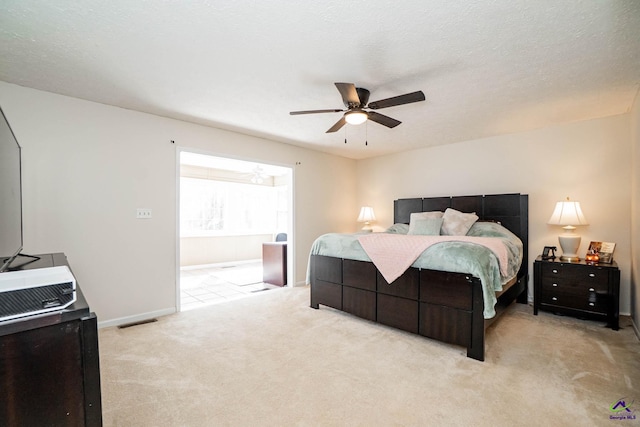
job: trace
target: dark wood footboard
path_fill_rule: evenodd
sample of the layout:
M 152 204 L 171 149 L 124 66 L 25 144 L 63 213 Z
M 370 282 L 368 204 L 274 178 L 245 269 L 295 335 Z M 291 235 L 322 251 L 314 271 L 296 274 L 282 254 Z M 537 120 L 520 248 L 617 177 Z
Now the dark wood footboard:
M 484 344 L 485 330 L 491 322 L 484 319 L 483 314 L 484 307 L 480 280 L 470 275 L 422 269 L 410 268 L 390 286 L 372 263 L 317 255 L 312 255 L 310 264 L 311 286 L 311 307 L 317 309 L 322 304 L 354 315 L 369 320 L 451 344 L 467 347 L 467 356 L 480 361 L 484 360 Z M 501 296 L 498 306 L 502 307 L 511 302 L 527 288 L 522 280 Z

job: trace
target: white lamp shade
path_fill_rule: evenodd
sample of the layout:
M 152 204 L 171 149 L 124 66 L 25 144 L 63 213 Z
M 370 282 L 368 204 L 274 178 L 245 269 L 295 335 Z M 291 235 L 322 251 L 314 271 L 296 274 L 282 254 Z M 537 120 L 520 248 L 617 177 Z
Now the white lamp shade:
M 580 225 L 589 225 L 581 209 L 579 202 L 566 200 L 567 201 L 557 202 L 554 212 L 548 221 L 548 224 L 553 225 L 573 226 Z
M 361 208 L 357 221 L 360 222 L 366 222 L 375 221 L 375 215 L 373 209 L 371 208 L 373 207 L 365 206 Z

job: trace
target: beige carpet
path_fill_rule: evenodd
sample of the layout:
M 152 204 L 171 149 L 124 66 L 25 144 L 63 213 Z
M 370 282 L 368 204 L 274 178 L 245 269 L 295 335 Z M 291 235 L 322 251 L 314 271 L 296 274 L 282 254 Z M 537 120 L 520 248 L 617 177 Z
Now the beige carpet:
M 488 330 L 486 362 L 466 358 L 464 349 L 382 326 L 321 306 L 319 310 L 309 308 L 309 287 L 275 290 L 245 299 L 160 318 L 158 322 L 123 329 L 111 328 L 99 330 L 104 425 L 111 426 L 503 426 L 581 425 L 623 426 L 640 424 L 640 346 L 627 319 L 623 319 L 620 332 L 604 328 L 602 324 L 544 313 L 533 317 L 531 307 L 515 304 Z M 638 420 L 610 420 L 610 406 L 623 397 L 631 406 Z

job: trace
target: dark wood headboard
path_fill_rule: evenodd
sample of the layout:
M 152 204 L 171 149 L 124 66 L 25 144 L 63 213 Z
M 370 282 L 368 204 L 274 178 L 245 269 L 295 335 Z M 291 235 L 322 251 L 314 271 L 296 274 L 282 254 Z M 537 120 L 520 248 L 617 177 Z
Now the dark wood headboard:
M 468 213 L 473 212 L 482 220 L 489 221 L 496 221 L 519 237 L 523 243 L 524 250 L 522 266 L 518 275 L 520 277 L 528 271 L 528 195 L 517 193 L 506 194 L 463 196 L 437 197 L 399 199 L 394 201 L 394 223 L 403 223 L 408 224 L 410 220 L 410 214 L 415 212 L 444 211 L 449 208 Z

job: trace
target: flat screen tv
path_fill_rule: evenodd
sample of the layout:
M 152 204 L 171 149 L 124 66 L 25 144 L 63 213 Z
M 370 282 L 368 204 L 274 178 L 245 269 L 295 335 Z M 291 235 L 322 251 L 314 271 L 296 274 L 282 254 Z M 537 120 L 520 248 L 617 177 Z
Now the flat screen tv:
M 21 149 L 1 107 L 0 110 L 0 238 L 0 273 L 8 270 L 15 258 L 20 255 L 23 245 L 22 203 L 21 182 Z

